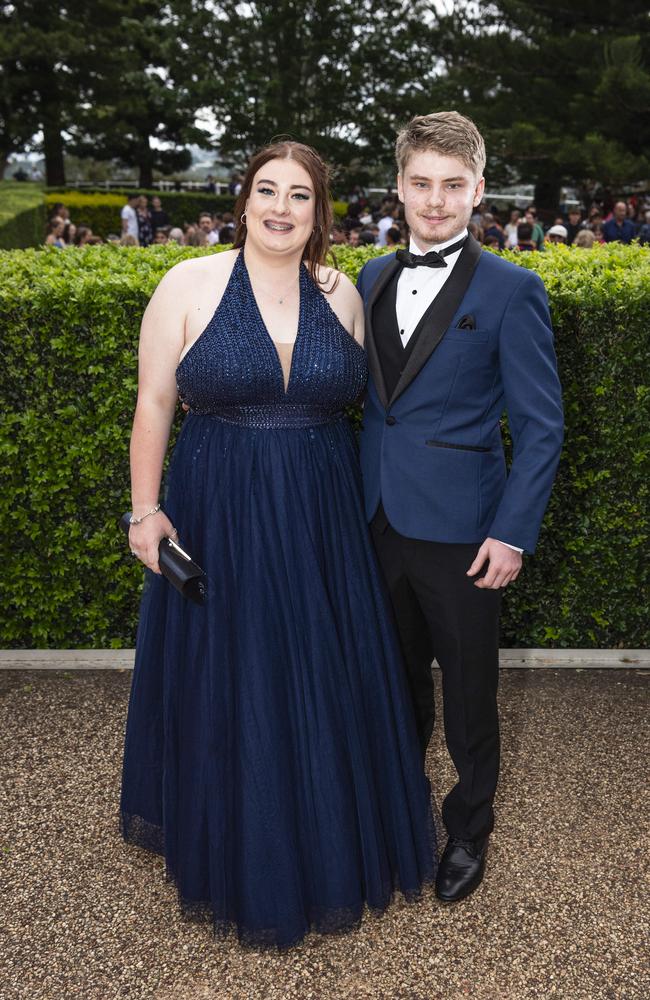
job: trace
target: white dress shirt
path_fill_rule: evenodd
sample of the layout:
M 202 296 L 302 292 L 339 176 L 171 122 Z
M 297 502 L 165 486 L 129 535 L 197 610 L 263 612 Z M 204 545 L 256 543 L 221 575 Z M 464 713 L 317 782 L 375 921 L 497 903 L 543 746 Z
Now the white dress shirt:
M 457 252 L 445 257 L 446 268 L 421 267 L 403 268 L 398 280 L 396 302 L 397 320 L 403 347 L 407 344 L 422 316 L 447 281 L 462 251 L 462 246 Z M 429 249 L 439 251 L 458 242 L 466 237 L 468 233 L 466 229 L 450 239 Z M 415 255 L 420 256 L 424 254 L 411 238 L 409 249 Z
M 448 279 L 462 251 L 462 246 L 458 251 L 445 257 L 446 268 L 419 267 L 409 268 L 404 267 L 398 279 L 396 302 L 397 321 L 403 348 L 407 345 L 421 318 L 433 300 L 439 293 Z M 443 243 L 433 245 L 430 249 L 439 251 L 458 242 L 469 234 L 466 229 Z M 414 255 L 422 255 L 422 252 L 411 238 L 409 249 Z M 503 541 L 503 544 L 522 554 L 523 549 Z

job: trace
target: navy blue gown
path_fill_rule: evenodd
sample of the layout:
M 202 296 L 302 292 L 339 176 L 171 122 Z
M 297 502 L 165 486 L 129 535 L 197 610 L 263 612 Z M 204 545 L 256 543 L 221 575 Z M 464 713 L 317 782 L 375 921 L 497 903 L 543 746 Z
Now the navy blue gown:
M 285 947 L 298 942 L 310 929 L 333 932 L 358 925 L 364 906 L 382 912 L 396 887 L 410 899 L 435 875 L 436 857 L 429 784 L 425 778 L 404 673 L 364 515 L 356 440 L 343 410 L 361 395 L 367 376 L 365 353 L 341 324 L 305 267 L 301 266 L 299 323 L 286 392 L 280 359 L 256 305 L 242 250 L 215 315 L 177 367 L 177 388 L 190 407 L 173 453 L 166 479 L 164 507 L 184 544 L 208 573 L 207 596 L 203 607 L 185 601 L 162 577 L 146 572 L 127 725 L 121 805 L 124 839 L 162 854 L 186 914 L 211 919 L 217 933 L 235 929 L 244 944 Z

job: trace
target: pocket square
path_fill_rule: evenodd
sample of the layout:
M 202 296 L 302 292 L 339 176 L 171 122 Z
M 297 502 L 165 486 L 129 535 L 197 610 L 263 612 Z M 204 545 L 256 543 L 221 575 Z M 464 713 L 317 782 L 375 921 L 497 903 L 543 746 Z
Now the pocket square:
M 474 316 L 470 314 L 462 316 L 457 325 L 457 329 L 465 329 L 472 330 L 476 329 L 476 324 Z

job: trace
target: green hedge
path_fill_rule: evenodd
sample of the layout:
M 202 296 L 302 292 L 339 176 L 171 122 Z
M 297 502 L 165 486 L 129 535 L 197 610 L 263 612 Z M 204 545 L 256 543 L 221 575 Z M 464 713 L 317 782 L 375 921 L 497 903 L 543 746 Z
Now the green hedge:
M 0 571 L 0 599 L 3 609 L 0 644 L 7 647 L 133 646 L 142 571 L 129 555 L 116 523 L 129 504 L 128 441 L 136 390 L 138 327 L 145 304 L 162 274 L 180 259 L 207 251 L 169 246 L 146 249 L 104 246 L 79 249 L 0 252 L 0 327 L 3 331 L 2 400 L 0 435 L 2 565 Z M 607 647 L 648 645 L 650 426 L 650 249 L 612 245 L 591 250 L 552 248 L 545 254 L 514 257 L 518 264 L 537 270 L 545 281 L 551 302 L 567 413 L 567 437 L 563 460 L 536 556 L 526 558 L 524 574 L 507 593 L 501 642 L 506 646 Z M 352 277 L 375 250 L 337 249 L 337 264 Z M 183 416 L 179 408 L 174 435 Z
M 24 248 L 39 245 L 44 239 L 46 217 L 42 187 L 26 182 L 2 181 L 0 185 L 0 249 Z
M 121 233 L 120 211 L 126 200 L 126 195 L 135 189 L 114 190 L 109 192 L 99 189 L 95 191 L 87 190 L 56 189 L 50 188 L 45 195 L 48 206 L 60 201 L 69 208 L 73 222 L 90 226 L 94 233 L 105 238 L 109 233 Z M 150 197 L 157 196 L 161 198 L 162 206 L 169 216 L 172 225 L 182 227 L 185 223 L 196 222 L 200 212 L 207 211 L 214 213 L 232 212 L 236 199 L 229 195 L 214 195 L 204 192 L 165 192 L 144 190 L 139 192 Z

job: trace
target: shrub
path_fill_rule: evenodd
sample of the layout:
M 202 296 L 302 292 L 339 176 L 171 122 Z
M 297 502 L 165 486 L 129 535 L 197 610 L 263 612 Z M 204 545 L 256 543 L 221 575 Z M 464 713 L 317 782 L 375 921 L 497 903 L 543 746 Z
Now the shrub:
M 45 212 L 42 188 L 34 184 L 22 182 L 2 181 L 0 185 L 0 249 L 26 248 L 43 242 L 45 226 Z
M 74 223 L 89 225 L 95 233 L 105 238 L 110 233 L 121 233 L 120 211 L 126 201 L 127 190 L 110 192 L 98 190 L 93 192 L 58 189 L 48 189 L 46 200 L 48 207 L 57 202 L 63 202 L 69 209 Z M 149 197 L 159 196 L 173 226 L 182 226 L 186 223 L 195 222 L 200 212 L 232 212 L 236 200 L 230 195 L 212 195 L 208 193 L 141 191 Z
M 2 568 L 0 572 L 0 597 L 5 613 L 0 640 L 5 647 L 133 646 L 142 571 L 129 555 L 116 522 L 129 503 L 128 439 L 136 392 L 138 327 L 146 302 L 163 273 L 180 259 L 213 251 L 167 246 L 146 249 L 101 246 L 72 250 L 33 250 L 0 253 L 0 321 L 3 334 L 2 396 L 5 402 L 0 422 Z M 519 265 L 536 269 L 546 283 L 552 307 L 567 416 L 566 447 L 536 557 L 526 557 L 525 572 L 507 593 L 501 644 L 513 646 L 643 646 L 648 644 L 648 570 L 650 414 L 650 363 L 647 322 L 650 311 L 650 249 L 609 245 L 591 251 L 552 247 L 545 255 L 511 255 Z M 379 250 L 343 248 L 336 249 L 338 266 L 354 279 L 362 263 Z M 175 436 L 182 417 L 180 409 L 171 435 Z

